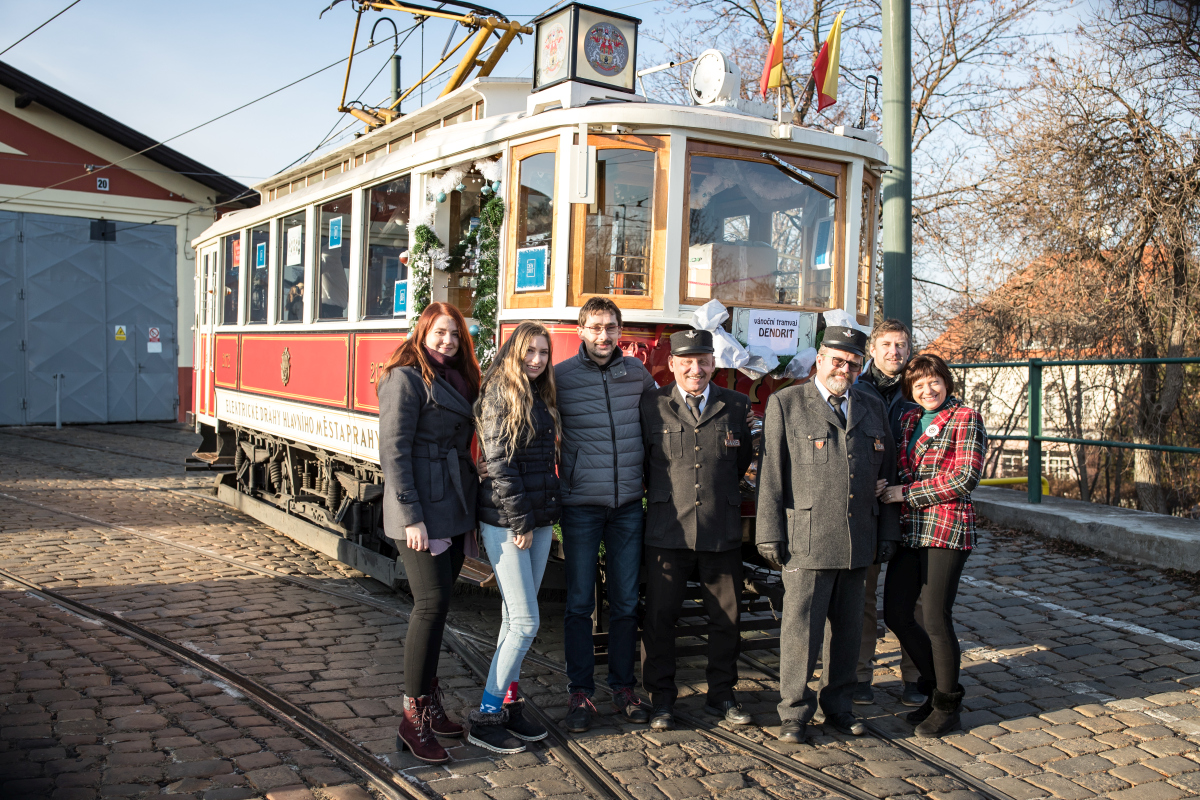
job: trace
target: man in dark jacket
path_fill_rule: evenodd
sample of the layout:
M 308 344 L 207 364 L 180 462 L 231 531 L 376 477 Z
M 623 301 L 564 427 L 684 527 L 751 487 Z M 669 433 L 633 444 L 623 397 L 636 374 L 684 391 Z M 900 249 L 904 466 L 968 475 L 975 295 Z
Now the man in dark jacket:
M 918 405 L 905 397 L 901 389 L 903 372 L 912 354 L 911 333 L 901 320 L 889 319 L 881 323 L 872 331 L 868 345 L 869 362 L 856 384 L 875 391 L 884 403 L 893 435 L 898 447 L 900 442 L 900 420 L 905 412 Z M 853 693 L 853 702 L 864 706 L 874 701 L 872 683 L 878 628 L 877 596 L 881 564 L 872 564 L 867 571 L 864 590 L 864 615 L 857 674 L 858 684 Z M 909 706 L 920 706 L 926 701 L 918 686 L 919 672 L 906 651 L 901 647 L 902 703 Z M 918 605 L 917 619 L 921 619 L 921 611 Z
M 639 407 L 643 392 L 653 389 L 656 384 L 641 362 L 618 352 L 622 313 L 610 299 L 590 298 L 580 310 L 578 334 L 582 341 L 578 354 L 554 366 L 562 433 L 560 479 L 563 506 L 561 522 L 567 592 L 564 631 L 564 644 L 570 696 L 566 727 L 573 732 L 588 731 L 595 708 L 592 702 L 595 663 L 592 633 L 598 551 L 601 541 L 605 546 L 606 579 L 609 607 L 608 676 L 615 709 L 629 722 L 646 723 L 650 712 L 634 692 L 634 652 L 637 636 L 637 603 L 643 539 L 643 451 Z
M 644 651 L 643 684 L 652 699 L 651 728 L 668 730 L 674 727 L 673 706 L 676 696 L 675 630 L 691 571 L 698 568 L 703 602 L 708 618 L 707 711 L 734 724 L 748 724 L 752 719 L 735 700 L 733 688 L 738 679 L 737 660 L 740 648 L 739 598 L 742 587 L 740 481 L 754 455 L 747 420 L 749 397 L 710 383 L 715 366 L 712 332 L 692 330 L 673 333 L 668 363 L 676 382 L 644 394 L 641 401 L 642 430 L 645 442 L 648 513 L 645 538 L 647 574 L 646 607 L 642 641 Z
M 870 564 L 892 558 L 900 540 L 898 505 L 880 504 L 875 494 L 877 480 L 896 481 L 896 448 L 881 401 L 869 390 L 852 385 L 853 376 L 862 369 L 866 335 L 852 328 L 827 327 L 812 381 L 773 393 L 768 401 L 763 431 L 757 514 L 757 546 L 764 559 L 781 566 L 785 591 L 781 631 L 780 740 L 802 742 L 806 727 L 816 710 L 818 698 L 807 685 L 821 651 L 826 620 L 832 633 L 819 698 L 827 723 L 844 734 L 861 735 L 866 729 L 850 710 L 861 631 L 865 572 Z

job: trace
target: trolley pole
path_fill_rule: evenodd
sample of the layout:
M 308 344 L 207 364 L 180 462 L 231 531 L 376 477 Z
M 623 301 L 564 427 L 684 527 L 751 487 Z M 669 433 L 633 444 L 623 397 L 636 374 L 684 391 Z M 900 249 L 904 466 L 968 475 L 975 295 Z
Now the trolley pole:
M 391 58 L 391 103 L 396 105 L 402 93 L 401 70 L 401 56 L 395 53 Z
M 882 179 L 883 229 L 884 317 L 898 319 L 912 327 L 912 207 L 911 150 L 911 13 L 910 0 L 882 0 L 883 83 L 883 146 L 888 153 L 891 169 Z

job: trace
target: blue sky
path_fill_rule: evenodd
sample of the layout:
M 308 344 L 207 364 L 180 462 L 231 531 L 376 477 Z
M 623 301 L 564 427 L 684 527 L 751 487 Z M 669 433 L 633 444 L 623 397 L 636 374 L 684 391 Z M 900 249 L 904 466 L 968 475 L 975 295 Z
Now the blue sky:
M 153 3 L 142 0 L 84 0 L 0 58 L 5 62 L 144 133 L 161 141 L 347 56 L 355 17 L 347 1 L 317 19 L 330 0 L 300 0 L 286 4 L 261 0 Z M 341 64 L 294 87 L 173 142 L 168 145 L 248 185 L 274 173 L 312 149 L 332 127 L 336 131 L 352 121 L 336 110 L 346 69 Z M 48 3 L 0 2 L 0 51 L 71 2 L 55 0 Z M 358 56 L 351 76 L 349 98 L 356 96 L 391 55 L 390 43 Z M 466 30 L 451 21 L 431 20 L 424 28 L 425 69 L 434 65 L 452 26 L 457 27 L 456 42 Z M 510 48 L 493 74 L 504 77 L 531 74 L 532 36 Z M 549 0 L 481 0 L 511 18 L 526 21 L 552 6 Z M 409 85 L 420 73 L 420 33 L 402 47 L 404 81 Z M 363 101 L 378 102 L 388 96 L 391 81 L 386 71 L 367 88 Z M 391 16 L 402 31 L 413 23 L 411 17 L 366 13 L 358 47 L 366 46 L 370 20 Z M 649 22 L 657 2 L 627 2 L 611 3 Z M 391 36 L 391 25 L 380 23 L 377 42 Z

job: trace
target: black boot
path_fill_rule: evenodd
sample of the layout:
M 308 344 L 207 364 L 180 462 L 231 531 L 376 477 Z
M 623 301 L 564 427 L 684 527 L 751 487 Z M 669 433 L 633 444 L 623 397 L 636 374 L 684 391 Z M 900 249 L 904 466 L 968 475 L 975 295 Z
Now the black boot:
M 505 724 L 508 720 L 508 713 L 504 710 L 490 714 L 475 709 L 468 714 L 469 725 L 468 741 L 493 752 L 503 754 L 513 754 L 526 750 L 526 745 L 515 737 L 506 729 Z
M 542 726 L 524 716 L 524 700 L 518 699 L 510 703 L 506 703 L 502 706 L 508 714 L 508 718 L 504 725 L 505 729 L 511 734 L 519 739 L 529 742 L 545 739 L 549 732 Z
M 917 681 L 917 689 L 925 698 L 923 703 L 915 710 L 905 715 L 906 720 L 911 724 L 918 725 L 923 722 L 929 717 L 933 710 L 932 699 L 932 694 L 934 682 L 922 678 Z
M 934 688 L 932 696 L 933 710 L 925 721 L 918 725 L 915 732 L 918 738 L 940 738 L 945 734 L 960 727 L 960 713 L 964 692 L 960 684 L 955 692 L 944 693 Z

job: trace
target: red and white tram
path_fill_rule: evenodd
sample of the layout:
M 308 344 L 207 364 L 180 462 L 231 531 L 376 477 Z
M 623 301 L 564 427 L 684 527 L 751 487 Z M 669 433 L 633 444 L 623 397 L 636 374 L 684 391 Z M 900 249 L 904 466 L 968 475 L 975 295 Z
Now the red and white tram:
M 830 133 L 777 122 L 772 109 L 739 99 L 740 76 L 715 50 L 698 61 L 692 83 L 694 106 L 661 102 L 633 93 L 637 20 L 573 3 L 537 21 L 535 82 L 476 76 L 419 109 L 381 124 L 339 150 L 264 181 L 258 207 L 228 213 L 197 238 L 194 423 L 205 436 L 199 458 L 234 466 L 220 492 L 270 523 L 390 584 L 398 574 L 395 553 L 381 531 L 377 368 L 403 340 L 410 319 L 402 295 L 424 277 L 430 280 L 432 299 L 455 303 L 476 324 L 473 265 L 452 272 L 443 258 L 408 258 L 423 221 L 451 253 L 479 224 L 483 205 L 497 190 L 504 203 L 494 326 L 501 339 L 522 319 L 547 323 L 559 361 L 577 352 L 577 310 L 592 295 L 610 296 L 624 311 L 623 352 L 638 357 L 665 384 L 669 334 L 692 323 L 693 311 L 715 298 L 731 311 L 730 330 L 744 344 L 762 334 L 746 322 L 764 312 L 800 322 L 799 349 L 809 346 L 821 311 L 844 308 L 863 325 L 871 324 L 878 185 L 887 155 L 861 132 Z M 723 368 L 714 380 L 751 396 L 756 408 L 789 380 Z M 588 44 L 587 33 L 609 24 L 608 51 Z M 303 532 L 289 531 L 288 520 L 304 520 Z

